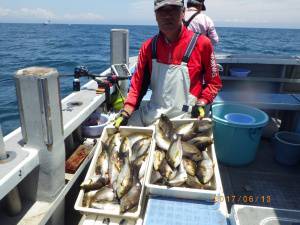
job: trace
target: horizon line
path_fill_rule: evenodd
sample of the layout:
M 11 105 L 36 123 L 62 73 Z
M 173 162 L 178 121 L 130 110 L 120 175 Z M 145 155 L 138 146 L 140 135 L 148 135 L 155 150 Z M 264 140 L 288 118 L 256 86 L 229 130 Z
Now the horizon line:
M 0 24 L 28 24 L 47 25 L 86 25 L 113 26 L 153 26 L 153 27 L 158 25 L 152 24 L 115 24 L 97 23 L 64 23 L 66 22 L 58 23 L 53 23 L 45 24 L 45 22 L 39 22 L 41 23 L 35 22 L 1 22 L 0 20 Z M 233 26 L 226 25 L 223 25 L 219 26 L 215 26 L 218 28 L 246 28 L 265 29 L 288 29 L 299 30 L 300 28 L 294 27 L 266 27 L 253 26 L 249 25 L 241 26 L 231 25 Z

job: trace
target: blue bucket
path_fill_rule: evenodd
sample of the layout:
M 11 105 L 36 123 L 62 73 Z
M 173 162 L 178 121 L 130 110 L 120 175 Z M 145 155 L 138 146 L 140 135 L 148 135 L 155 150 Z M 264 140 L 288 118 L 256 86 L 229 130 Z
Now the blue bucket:
M 259 144 L 262 132 L 262 128 L 268 123 L 269 118 L 266 113 L 258 109 L 244 105 L 236 104 L 222 103 L 212 105 L 212 112 L 214 124 L 213 130 L 216 152 L 218 160 L 224 164 L 232 166 L 239 166 L 246 165 L 252 162 L 255 158 L 258 144 Z
M 292 132 L 282 131 L 275 133 L 274 141 L 275 153 L 275 158 L 279 163 L 290 166 L 295 165 L 300 161 L 300 134 Z

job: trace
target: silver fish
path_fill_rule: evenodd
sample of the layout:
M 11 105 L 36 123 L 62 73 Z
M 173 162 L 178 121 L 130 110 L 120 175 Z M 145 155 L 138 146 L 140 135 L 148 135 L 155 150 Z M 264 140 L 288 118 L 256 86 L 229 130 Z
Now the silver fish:
M 146 159 L 148 155 L 148 153 L 144 153 L 146 154 L 142 155 L 136 159 L 133 163 L 135 169 L 139 170 L 146 160 Z
M 172 169 L 168 163 L 167 162 L 165 158 L 162 162 L 161 167 L 160 165 L 159 171 L 162 176 L 168 180 L 169 180 L 173 179 L 176 175 L 176 170 L 172 170 Z
M 147 157 L 146 157 L 141 166 L 139 169 L 139 171 L 138 176 L 140 180 L 144 177 L 145 173 L 146 173 L 147 165 L 145 162 L 147 159 Z
M 213 163 L 206 151 L 204 151 L 202 152 L 203 158 L 203 160 L 199 161 L 197 167 L 197 172 L 196 172 L 198 179 L 199 177 L 200 182 L 204 184 L 208 183 L 211 179 L 213 177 L 214 173 L 213 167 L 214 167 Z
M 92 190 L 94 191 L 85 192 L 84 195 L 82 203 L 83 207 L 90 207 L 93 201 L 93 197 L 97 191 L 98 190 Z
M 132 156 L 132 150 L 130 141 L 128 137 L 124 137 L 120 146 L 119 154 L 123 156 L 121 157 L 127 157 L 131 158 Z
M 159 127 L 157 123 L 155 126 L 155 138 L 157 146 L 162 149 L 166 151 L 169 149 L 171 142 L 170 140 L 165 137 L 162 131 Z
M 117 197 L 120 199 L 127 193 L 132 186 L 133 180 L 133 173 L 132 168 L 130 164 L 128 159 L 125 159 L 125 163 L 123 167 L 122 168 L 117 180 L 117 190 L 116 188 Z
M 183 160 L 182 161 L 187 173 L 188 174 L 192 176 L 195 176 L 196 174 L 197 165 L 196 164 L 194 161 L 187 158 L 183 158 Z
M 133 148 L 133 144 L 137 142 L 139 140 L 146 138 L 151 138 L 151 137 L 145 134 L 137 133 L 133 133 L 132 135 L 131 133 L 128 137 Z
M 144 154 L 148 151 L 151 143 L 151 139 L 149 138 L 143 138 L 135 142 L 132 146 L 132 151 L 133 153 L 131 158 L 129 159 L 132 161 L 133 161 L 137 158 Z
M 174 187 L 178 187 L 185 183 L 187 179 L 187 173 L 182 162 L 181 162 L 179 166 L 178 172 L 177 173 L 175 177 L 167 182 L 167 185 Z
M 111 158 L 109 166 L 109 173 L 110 185 L 114 187 L 115 187 L 120 171 L 119 167 L 120 161 L 119 161 L 120 159 L 118 158 L 114 161 L 113 159 L 115 158 Z
M 188 142 L 182 142 L 182 148 L 184 153 L 191 154 L 195 154 L 199 153 L 199 149 L 192 144 Z
M 110 202 L 114 200 L 115 198 L 115 194 L 112 188 L 110 188 L 106 186 L 104 187 L 103 187 L 99 190 L 97 191 L 93 197 L 93 201 L 96 202 Z
M 212 183 L 211 181 L 205 184 L 204 185 L 204 189 L 209 190 L 215 190 L 216 189 Z
M 116 185 L 119 174 L 123 163 L 119 156 L 119 151 L 121 143 L 121 140 L 120 133 L 116 133 L 110 143 L 109 148 L 109 171 L 110 185 L 114 188 L 112 189 L 116 190 Z
M 111 134 L 108 134 L 108 136 L 105 142 L 107 146 L 108 145 L 109 146 L 111 142 L 114 137 L 115 133 Z
M 154 170 L 157 170 L 155 171 L 159 170 L 160 166 L 162 162 L 165 157 L 165 152 L 161 150 L 157 149 L 156 148 L 154 155 L 154 160 L 153 164 Z
M 181 137 L 179 136 L 177 140 L 172 142 L 167 152 L 166 157 L 167 160 L 169 164 L 172 168 L 177 168 L 181 162 L 183 154 L 182 144 L 181 141 Z
M 191 155 L 191 159 L 196 162 L 197 162 L 203 159 L 202 153 L 200 150 L 198 153 L 194 154 Z
M 188 175 L 188 177 L 186 183 L 189 186 L 193 188 L 202 189 L 204 188 L 204 184 L 202 184 L 196 176 L 194 176 Z
M 114 134 L 112 138 L 110 138 L 110 141 L 108 145 L 109 147 L 108 152 L 110 153 L 115 152 L 119 152 L 120 147 L 122 140 L 121 136 L 119 132 L 115 133 L 117 134 Z
M 102 187 L 100 190 L 96 190 L 90 191 L 84 194 L 83 205 L 83 206 L 88 207 L 90 207 L 93 202 L 110 202 L 114 200 L 115 196 L 115 195 L 112 189 L 105 186 L 106 187 Z
M 138 181 L 128 192 L 128 193 L 123 196 L 120 201 L 120 213 L 124 213 L 128 211 L 138 205 L 139 200 L 142 188 L 141 184 Z
M 203 151 L 213 143 L 213 139 L 209 136 L 198 136 L 188 141 L 189 144 L 196 146 L 199 150 Z
M 186 134 L 192 131 L 193 130 L 194 122 L 188 122 L 190 123 L 186 123 L 181 125 L 177 127 L 176 126 L 175 132 L 180 135 L 181 135 L 181 136 Z
M 187 141 L 197 136 L 198 134 L 199 133 L 192 132 L 188 134 L 183 136 L 182 139 L 182 141 Z
M 111 173 L 110 174 L 110 181 L 109 183 L 112 188 L 113 186 L 113 190 L 116 191 L 117 189 L 117 181 L 121 171 L 119 169 L 119 165 L 116 163 L 111 163 L 110 168 Z
M 192 122 L 184 124 L 183 124 L 176 128 L 175 130 L 177 134 L 182 136 L 182 140 L 185 141 L 186 141 L 196 136 L 197 135 L 196 131 L 198 127 L 198 121 L 194 121 L 196 122 Z
M 157 183 L 159 181 L 163 178 L 161 174 L 160 173 L 160 172 L 153 170 L 152 173 L 150 183 L 153 184 Z
M 98 157 L 96 164 L 95 173 L 98 174 L 99 174 L 103 177 L 108 177 L 109 163 L 109 157 L 108 150 L 109 146 L 105 144 L 107 143 L 102 142 L 102 150 Z
M 177 138 L 177 137 L 173 124 L 170 120 L 165 114 L 161 114 L 161 115 L 158 121 L 158 125 L 165 137 L 172 141 L 176 140 Z
M 211 119 L 203 118 L 205 119 L 200 120 L 198 123 L 198 127 L 197 132 L 201 133 L 204 132 L 211 132 L 212 127 L 213 125 Z
M 202 152 L 200 151 L 197 153 L 193 154 L 187 153 L 184 151 L 183 152 L 183 156 L 192 160 L 196 162 L 197 162 L 201 160 L 202 160 Z
M 80 185 L 80 188 L 84 190 L 86 192 L 92 191 L 93 190 L 97 190 L 101 188 L 107 184 L 108 184 L 109 180 L 108 177 L 104 177 L 97 175 L 96 175 L 85 181 Z

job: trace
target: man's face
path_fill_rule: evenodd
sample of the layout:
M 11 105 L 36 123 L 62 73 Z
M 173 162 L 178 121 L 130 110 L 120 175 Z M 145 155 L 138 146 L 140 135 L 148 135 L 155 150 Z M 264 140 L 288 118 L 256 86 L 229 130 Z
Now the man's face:
M 164 32 L 162 33 L 167 32 L 177 30 L 180 28 L 184 14 L 184 10 L 182 7 L 178 6 L 167 5 L 167 6 L 162 7 L 155 11 L 156 17 L 156 18 L 160 31 Z

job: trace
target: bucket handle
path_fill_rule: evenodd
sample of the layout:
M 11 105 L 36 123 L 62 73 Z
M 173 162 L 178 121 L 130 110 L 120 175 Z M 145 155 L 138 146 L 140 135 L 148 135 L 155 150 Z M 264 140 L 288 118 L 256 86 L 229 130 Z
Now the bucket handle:
M 260 130 L 263 128 L 250 128 L 249 131 L 249 135 L 252 140 L 252 141 L 256 141 L 258 134 L 259 136 Z

